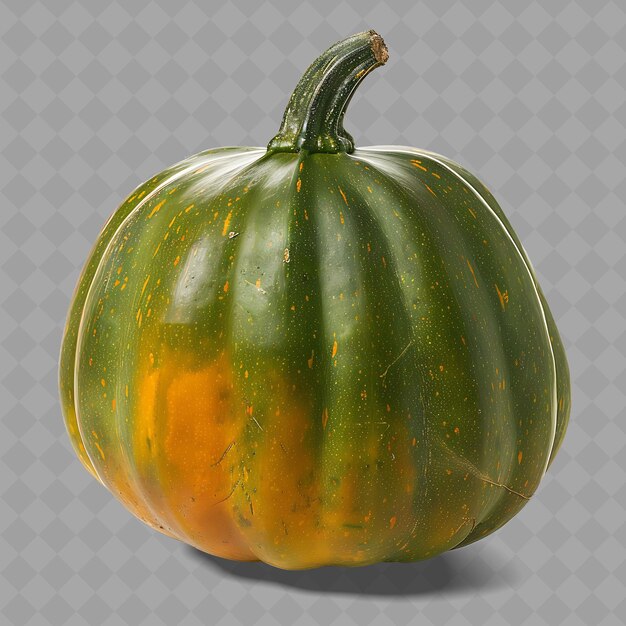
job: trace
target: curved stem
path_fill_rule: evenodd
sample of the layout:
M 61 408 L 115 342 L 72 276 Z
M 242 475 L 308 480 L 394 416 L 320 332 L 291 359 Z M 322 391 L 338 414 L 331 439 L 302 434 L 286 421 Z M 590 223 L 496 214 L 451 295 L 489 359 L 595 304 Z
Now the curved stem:
M 301 150 L 332 153 L 354 151 L 354 144 L 351 137 L 343 128 L 343 118 L 347 107 L 356 89 L 368 73 L 388 60 L 388 52 L 383 40 L 375 31 L 371 30 L 350 37 L 335 44 L 314 61 L 306 71 L 296 87 L 288 103 L 279 132 L 268 144 L 268 152 L 297 152 Z

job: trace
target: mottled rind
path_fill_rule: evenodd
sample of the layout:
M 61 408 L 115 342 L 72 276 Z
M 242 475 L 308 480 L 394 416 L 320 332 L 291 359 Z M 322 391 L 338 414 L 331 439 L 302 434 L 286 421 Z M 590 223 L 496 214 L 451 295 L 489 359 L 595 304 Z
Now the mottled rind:
M 213 554 L 241 560 L 259 559 L 292 570 L 329 564 L 359 565 L 385 560 L 418 560 L 476 540 L 505 524 L 532 497 L 565 432 L 570 406 L 569 372 L 560 337 L 522 246 L 492 195 L 468 171 L 442 157 L 410 149 L 386 147 L 328 154 L 237 148 L 210 151 L 187 159 L 139 187 L 111 218 L 96 244 L 76 289 L 61 353 L 60 389 L 67 427 L 81 462 L 137 516 L 161 531 Z

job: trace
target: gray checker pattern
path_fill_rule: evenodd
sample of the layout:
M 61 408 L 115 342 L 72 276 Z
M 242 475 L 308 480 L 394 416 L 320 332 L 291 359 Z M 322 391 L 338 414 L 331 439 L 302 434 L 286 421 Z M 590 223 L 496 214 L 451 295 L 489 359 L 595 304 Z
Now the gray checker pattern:
M 0 564 L 0 623 L 16 625 L 353 625 L 616 625 L 626 623 L 626 429 L 624 418 L 626 379 L 626 176 L 626 5 L 620 0 L 527 2 L 379 1 L 244 2 L 3 1 L 0 5 L 0 144 L 0 283 L 0 457 Z M 480 543 L 423 563 L 289 573 L 258 564 L 235 564 L 205 556 L 140 524 L 85 472 L 71 451 L 62 422 L 56 387 L 57 358 L 66 309 L 80 268 L 104 220 L 135 185 L 188 154 L 219 145 L 265 145 L 277 128 L 288 96 L 304 68 L 327 44 L 372 26 L 387 38 L 391 62 L 365 81 L 350 109 L 348 123 L 359 145 L 383 143 L 415 145 L 448 155 L 478 174 L 496 194 L 527 248 L 559 325 L 569 355 L 573 385 L 573 418 L 562 450 L 533 501 L 507 527 Z

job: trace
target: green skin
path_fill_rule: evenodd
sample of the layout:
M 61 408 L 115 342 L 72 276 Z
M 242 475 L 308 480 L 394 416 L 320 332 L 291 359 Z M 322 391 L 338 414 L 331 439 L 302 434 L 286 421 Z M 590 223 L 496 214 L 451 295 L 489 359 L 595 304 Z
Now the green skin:
M 137 442 L 134 423 L 143 409 L 138 374 L 174 361 L 193 372 L 218 359 L 230 373 L 231 413 L 224 418 L 239 424 L 236 441 L 219 460 L 232 476 L 222 493 L 237 530 L 253 557 L 284 568 L 418 560 L 476 541 L 510 521 L 534 493 L 562 441 L 570 413 L 569 369 L 558 330 L 522 245 L 492 195 L 472 174 L 444 157 L 412 148 L 388 147 L 354 149 L 341 123 L 348 101 L 365 74 L 387 60 L 383 43 L 370 31 L 341 42 L 316 61 L 294 93 L 280 132 L 268 148 L 224 148 L 201 153 L 163 172 L 136 190 L 107 223 L 81 275 L 69 314 L 60 363 L 61 399 L 70 437 L 82 463 L 138 516 L 166 533 L 206 550 L 201 537 L 185 534 L 175 522 L 176 513 L 162 514 L 168 474 L 157 441 Z M 263 486 L 279 480 L 277 441 L 289 458 L 297 490 L 259 496 Z M 294 519 L 309 516 L 314 529 L 300 542 Z M 291 504 L 292 513 L 275 512 L 279 501 Z M 336 94 L 332 103 L 315 100 L 331 91 Z M 299 440 L 289 429 L 301 428 L 304 419 L 306 428 Z M 276 416 L 283 415 L 300 411 L 298 421 Z M 346 61 L 328 69 L 329 57 Z M 151 459 L 147 466 L 136 461 L 138 454 Z

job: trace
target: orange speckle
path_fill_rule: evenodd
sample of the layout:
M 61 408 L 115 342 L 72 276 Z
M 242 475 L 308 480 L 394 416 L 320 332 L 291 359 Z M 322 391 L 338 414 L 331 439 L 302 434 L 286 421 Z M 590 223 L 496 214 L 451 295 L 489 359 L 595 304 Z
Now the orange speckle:
M 322 413 L 322 425 L 324 430 L 325 430 L 328 420 L 329 416 L 327 407 L 326 409 L 325 407 Z
M 244 378 L 247 379 L 249 377 L 249 373 L 248 370 L 245 370 L 244 374 Z
M 429 171 L 425 167 L 421 165 L 421 161 L 416 159 L 411 160 L 411 162 L 414 166 L 424 171 Z
M 106 382 L 104 378 L 102 378 L 100 382 L 101 382 L 101 386 L 104 387 L 106 386 Z
M 222 233 L 223 236 L 226 236 L 228 232 L 229 226 L 231 220 L 232 214 L 232 209 L 227 215 L 224 221 Z
M 459 433 L 460 435 L 460 430 L 458 426 L 454 428 L 454 433 L 458 435 Z
M 193 202 L 192 204 L 185 208 L 184 212 L 187 213 L 194 207 L 194 206 Z
M 431 172 L 431 173 L 435 178 L 440 179 L 441 179 L 441 176 L 438 174 L 434 172 Z
M 299 169 L 300 173 L 302 171 L 304 166 L 304 162 L 300 162 L 299 167 Z
M 259 289 L 261 286 L 261 279 L 259 278 L 258 277 L 255 283 L 256 288 Z
M 177 266 L 180 261 L 180 256 L 177 256 L 174 261 L 173 264 L 175 266 Z
M 229 281 L 226 281 L 223 286 L 223 290 L 226 294 L 229 290 Z
M 298 178 L 296 184 L 296 191 L 299 192 L 300 192 L 301 186 L 301 180 L 302 179 Z
M 143 296 L 144 293 L 150 279 L 150 275 L 148 275 L 145 280 L 144 284 L 143 284 L 141 292 L 141 296 Z
M 448 468 L 445 470 L 447 475 L 451 475 L 452 474 L 452 470 Z
M 425 184 L 425 186 L 430 193 L 434 196 L 436 197 L 436 194 L 429 185 Z
M 497 284 L 494 283 L 498 296 L 502 310 L 505 311 L 506 309 L 506 303 L 508 303 L 508 290 L 501 292 Z
M 523 456 L 523 454 L 521 450 L 518 453 L 517 457 L 518 461 L 518 464 L 521 464 Z
M 348 202 L 345 194 L 341 188 L 342 187 L 338 187 L 338 189 L 346 205 L 348 205 Z
M 444 365 L 442 364 L 440 364 L 439 367 L 440 372 L 443 372 L 444 370 Z
M 475 220 L 476 218 L 477 220 L 477 216 L 475 212 L 469 207 L 468 208 L 467 206 L 468 210 Z
M 127 397 L 128 399 L 129 393 L 129 386 L 127 385 L 125 385 L 125 397 Z
M 338 349 L 338 344 L 336 340 L 334 340 L 332 348 L 331 357 L 332 358 L 334 358 L 336 356 Z
M 114 283 L 114 287 L 116 287 L 120 284 L 120 280 L 118 279 L 116 279 Z
M 162 200 L 162 201 L 155 205 L 151 212 L 150 213 L 147 217 L 147 219 L 149 219 L 153 217 L 160 209 L 166 201 L 167 200 Z
M 397 518 L 396 516 L 392 516 L 389 521 L 389 528 L 392 529 L 394 528 L 397 522 Z
M 341 211 L 339 213 L 341 225 L 342 223 L 342 226 L 345 222 L 344 217 L 342 212 Z
M 94 442 L 94 444 L 98 451 L 103 461 L 104 459 L 105 461 L 105 455 L 101 447 L 98 442 Z
M 116 400 L 114 397 L 111 402 L 112 410 L 115 411 L 116 409 Z
M 474 270 L 468 259 L 466 259 L 466 261 L 472 275 L 474 281 L 477 288 L 479 287 L 475 274 Z
M 308 360 L 307 358 L 307 362 L 309 369 L 312 369 L 314 361 L 314 351 L 312 350 L 311 356 Z
M 153 353 L 149 353 L 149 361 L 151 365 L 154 365 L 155 359 L 155 358 Z
M 412 446 L 416 446 L 416 439 L 414 436 L 412 439 Z

